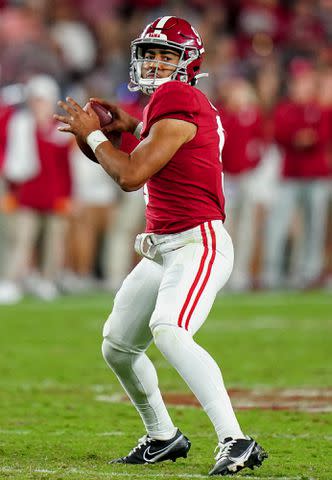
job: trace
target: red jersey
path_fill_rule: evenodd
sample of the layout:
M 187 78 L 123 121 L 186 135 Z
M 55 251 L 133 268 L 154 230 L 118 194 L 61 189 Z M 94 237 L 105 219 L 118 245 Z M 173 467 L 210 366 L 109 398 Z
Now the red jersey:
M 5 105 L 1 104 L 1 99 L 0 102 L 0 177 L 1 175 L 5 157 L 4 158 L 5 153 L 6 135 L 6 134 L 8 122 L 13 112 L 14 111 L 12 107 Z
M 63 207 L 62 202 L 69 198 L 71 194 L 71 174 L 69 160 L 69 150 L 70 146 L 69 139 L 63 139 L 56 128 L 57 124 L 53 121 L 47 130 L 43 130 L 36 129 L 36 140 L 39 156 L 40 171 L 35 177 L 29 180 L 15 185 L 15 193 L 17 201 L 20 206 L 34 209 L 43 212 L 48 212 L 53 213 L 57 211 L 61 211 Z
M 152 124 L 164 118 L 180 119 L 194 124 L 198 128 L 195 136 L 190 142 L 183 144 L 167 164 L 158 172 L 149 179 L 144 187 L 147 205 L 146 212 L 146 231 L 160 234 L 180 232 L 194 227 L 209 220 L 225 219 L 224 206 L 224 198 L 222 186 L 222 173 L 221 152 L 224 141 L 224 135 L 219 114 L 201 91 L 189 85 L 179 81 L 169 81 L 158 88 L 152 96 L 149 103 L 144 109 L 141 139 L 147 138 Z
M 283 148 L 284 154 L 282 170 L 283 177 L 288 178 L 306 179 L 321 178 L 327 177 L 329 173 L 328 156 L 328 144 L 330 136 L 327 113 L 318 105 L 314 103 L 309 103 L 305 105 L 297 104 L 289 100 L 281 102 L 276 109 L 274 121 L 275 133 L 275 139 Z M 316 134 L 316 141 L 310 146 L 301 148 L 295 145 L 295 139 L 298 132 L 307 128 L 313 129 Z
M 249 107 L 236 112 L 224 109 L 220 113 L 221 117 L 226 134 L 226 140 L 223 152 L 223 164 L 225 172 L 235 175 L 254 169 L 260 161 L 263 151 L 263 122 L 261 113 L 257 107 Z

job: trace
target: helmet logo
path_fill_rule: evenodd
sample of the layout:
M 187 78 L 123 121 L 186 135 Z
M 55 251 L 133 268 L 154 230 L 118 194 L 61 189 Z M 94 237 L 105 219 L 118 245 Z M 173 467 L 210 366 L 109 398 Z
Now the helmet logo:
M 146 34 L 145 38 L 156 38 L 164 40 L 167 40 L 167 36 L 165 34 L 153 32 L 151 33 Z

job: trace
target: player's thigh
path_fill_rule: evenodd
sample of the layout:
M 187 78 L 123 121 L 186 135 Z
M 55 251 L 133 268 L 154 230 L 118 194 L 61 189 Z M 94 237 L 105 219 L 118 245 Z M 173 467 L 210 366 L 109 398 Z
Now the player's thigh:
M 190 244 L 167 255 L 167 263 L 159 290 L 156 306 L 151 319 L 150 326 L 152 330 L 156 325 L 165 324 L 178 326 L 187 330 L 194 334 L 204 322 L 208 315 L 218 292 L 226 283 L 232 271 L 234 255 L 232 241 L 223 227 L 216 231 L 217 243 L 217 249 L 207 248 L 200 244 Z
M 109 340 L 115 348 L 125 351 L 140 352 L 145 350 L 151 341 L 152 336 L 149 327 L 150 318 L 154 309 L 160 283 L 162 276 L 162 267 L 153 261 L 144 258 L 132 271 L 126 278 L 123 283 L 115 298 L 113 309 L 104 326 L 103 336 Z

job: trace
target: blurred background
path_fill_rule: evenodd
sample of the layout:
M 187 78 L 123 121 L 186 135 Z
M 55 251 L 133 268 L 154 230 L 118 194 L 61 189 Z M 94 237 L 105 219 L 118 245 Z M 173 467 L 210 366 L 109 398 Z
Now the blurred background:
M 0 0 L 0 303 L 17 303 L 28 293 L 48 302 L 59 296 L 101 290 L 114 293 L 137 260 L 133 251 L 134 238 L 144 227 L 144 208 L 142 192 L 123 193 L 98 165 L 88 160 L 77 148 L 71 136 L 59 132 L 52 116 L 58 99 L 71 95 L 83 106 L 91 95 L 114 100 L 139 119 L 149 98 L 127 90 L 130 42 L 140 34 L 147 23 L 162 15 L 175 15 L 187 19 L 202 35 L 206 51 L 202 71 L 210 74 L 197 85 L 218 108 L 226 134 L 223 154 L 227 225 L 235 246 L 235 266 L 226 290 L 236 292 L 255 290 L 304 289 L 332 289 L 332 0 L 92 0 Z M 130 153 L 137 141 L 132 135 L 122 135 L 122 148 Z

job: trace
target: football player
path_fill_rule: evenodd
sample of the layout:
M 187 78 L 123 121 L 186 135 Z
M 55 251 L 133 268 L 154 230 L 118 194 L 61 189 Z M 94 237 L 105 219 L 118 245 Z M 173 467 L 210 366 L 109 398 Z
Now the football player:
M 73 133 L 82 149 L 93 159 L 98 162 L 125 191 L 137 190 L 143 185 L 146 203 L 146 232 L 136 237 L 135 248 L 144 257 L 125 280 L 115 298 L 113 310 L 104 326 L 102 351 L 106 362 L 115 373 L 145 424 L 146 434 L 126 456 L 112 460 L 116 463 L 133 464 L 155 463 L 187 456 L 191 441 L 173 424 L 160 393 L 156 370 L 145 352 L 152 341 L 187 383 L 209 417 L 216 431 L 219 449 L 211 475 L 233 474 L 246 467 L 259 466 L 267 455 L 261 446 L 243 433 L 236 418 L 218 366 L 208 353 L 194 341 L 193 337 L 207 318 L 217 293 L 227 282 L 233 267 L 233 248 L 231 239 L 223 225 L 225 220 L 221 153 L 224 142 L 223 128 L 217 111 L 202 92 L 194 87 L 199 77 L 204 48 L 199 34 L 186 20 L 172 16 L 164 16 L 148 25 L 139 38 L 131 42 L 130 89 L 139 90 L 152 97 L 145 109 L 142 123 L 122 111 L 115 105 L 99 99 L 94 99 L 112 112 L 114 120 L 108 130 L 101 131 L 98 116 L 89 105 L 85 111 L 71 98 L 59 103 L 66 113 L 55 117 L 66 124 L 60 129 Z M 142 140 L 131 154 L 123 153 L 109 140 L 111 132 L 129 131 Z

